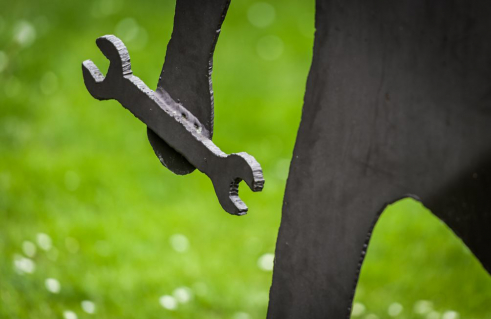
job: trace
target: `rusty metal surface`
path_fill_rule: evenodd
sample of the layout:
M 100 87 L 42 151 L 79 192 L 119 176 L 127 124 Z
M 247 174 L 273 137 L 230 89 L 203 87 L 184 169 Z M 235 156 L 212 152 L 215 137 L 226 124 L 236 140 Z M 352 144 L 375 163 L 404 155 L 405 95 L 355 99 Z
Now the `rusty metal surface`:
M 302 117 L 288 179 L 278 240 L 268 315 L 269 319 L 302 318 L 348 318 L 354 292 L 373 226 L 386 205 L 406 196 L 417 198 L 449 226 L 473 252 L 487 271 L 491 271 L 491 92 L 491 4 L 487 1 L 462 1 L 316 0 L 316 33 L 313 62 L 309 76 Z

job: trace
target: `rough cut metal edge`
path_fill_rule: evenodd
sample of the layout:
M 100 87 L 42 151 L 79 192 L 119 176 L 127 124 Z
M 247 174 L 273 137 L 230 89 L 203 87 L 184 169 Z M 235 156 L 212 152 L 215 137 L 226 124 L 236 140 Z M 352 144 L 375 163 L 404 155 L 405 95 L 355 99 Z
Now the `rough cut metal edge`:
M 238 197 L 238 185 L 240 181 L 244 180 L 253 192 L 262 191 L 264 184 L 264 180 L 261 167 L 254 157 L 246 153 L 236 153 L 228 155 L 220 150 L 212 141 L 203 134 L 206 130 L 202 124 L 188 111 L 181 105 L 177 103 L 167 94 L 158 94 L 132 73 L 129 54 L 122 41 L 113 35 L 107 35 L 97 39 L 96 42 L 101 51 L 111 63 L 106 78 L 91 60 L 84 61 L 82 66 L 85 85 L 92 96 L 97 99 L 102 100 L 114 99 L 118 101 L 144 123 L 161 138 L 199 170 L 204 173 L 212 180 L 218 199 L 224 210 L 233 215 L 245 215 L 248 209 L 244 202 Z

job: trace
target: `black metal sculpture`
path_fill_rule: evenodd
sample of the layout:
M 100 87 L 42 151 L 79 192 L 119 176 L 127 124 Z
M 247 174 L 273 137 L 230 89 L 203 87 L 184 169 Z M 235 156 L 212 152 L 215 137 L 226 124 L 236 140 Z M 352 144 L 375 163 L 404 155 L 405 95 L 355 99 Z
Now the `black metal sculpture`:
M 316 32 L 313 61 L 308 80 L 302 117 L 289 174 L 277 247 L 268 318 L 348 318 L 357 280 L 374 224 L 385 207 L 398 199 L 409 196 L 418 199 L 449 226 L 464 242 L 481 262 L 487 271 L 491 272 L 491 80 L 491 3 L 487 1 L 434 1 L 412 0 L 398 1 L 316 0 Z
M 491 40 L 491 3 L 483 0 L 453 2 L 413 0 L 395 1 L 317 0 L 314 57 L 308 81 L 302 118 L 289 175 L 277 247 L 268 318 L 348 318 L 360 269 L 374 225 L 387 204 L 408 196 L 421 200 L 458 235 L 491 273 L 491 200 Z M 237 196 L 237 184 L 243 178 L 254 191 L 261 190 L 264 182 L 259 164 L 245 153 L 226 155 L 211 142 L 213 127 L 213 101 L 210 76 L 213 50 L 229 1 L 178 0 L 173 34 L 157 91 L 152 91 L 131 73 L 128 54 L 122 42 L 113 36 L 102 37 L 96 42 L 112 63 L 105 79 L 92 62 L 84 61 L 84 78 L 90 93 L 98 99 L 116 99 L 149 126 L 149 140 L 164 165 L 177 174 L 186 174 L 197 168 L 212 178 L 218 198 L 224 209 L 233 214 L 243 214 L 247 209 Z
M 211 85 L 212 55 L 229 1 L 204 4 L 198 7 L 189 6 L 190 1 L 177 2 L 175 28 L 169 46 L 166 60 L 156 91 L 151 90 L 137 77 L 132 74 L 129 54 L 122 41 L 112 35 L 97 38 L 97 45 L 110 62 L 108 73 L 105 78 L 92 61 L 88 60 L 83 62 L 83 72 L 85 85 L 93 97 L 100 100 L 116 99 L 126 108 L 147 125 L 149 140 L 161 162 L 176 174 L 187 174 L 197 168 L 211 179 L 220 204 L 229 214 L 242 215 L 247 212 L 247 207 L 238 196 L 239 183 L 244 180 L 253 191 L 262 191 L 264 182 L 261 165 L 248 153 L 239 153 L 228 155 L 221 151 L 211 140 L 213 125 L 213 101 Z M 181 34 L 185 30 L 191 30 L 191 33 Z M 218 16 L 218 22 L 212 18 Z

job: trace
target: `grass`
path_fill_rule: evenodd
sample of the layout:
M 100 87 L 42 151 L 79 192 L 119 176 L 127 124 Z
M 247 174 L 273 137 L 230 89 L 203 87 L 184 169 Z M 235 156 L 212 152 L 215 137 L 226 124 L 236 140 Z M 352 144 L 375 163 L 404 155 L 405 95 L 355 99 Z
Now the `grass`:
M 173 1 L 142 1 L 137 3 L 122 0 L 37 2 L 22 0 L 8 3 L 4 0 L 4 9 L 0 14 L 0 219 L 0 318 L 70 318 L 70 310 L 79 318 L 265 318 L 272 272 L 258 267 L 258 260 L 274 252 L 288 167 L 299 123 L 306 80 L 312 55 L 314 1 L 289 1 L 287 5 L 271 2 L 275 10 L 274 22 L 266 27 L 255 27 L 247 15 L 254 1 L 233 0 L 217 46 L 213 74 L 216 108 L 214 141 L 227 153 L 245 151 L 254 155 L 263 166 L 266 182 L 264 192 L 255 194 L 241 187 L 241 196 L 249 206 L 251 212 L 245 217 L 228 216 L 219 206 L 209 180 L 198 172 L 185 176 L 175 176 L 160 165 L 146 138 L 145 127 L 114 101 L 98 102 L 89 95 L 82 82 L 81 61 L 90 58 L 103 70 L 108 64 L 93 42 L 98 36 L 116 33 L 129 48 L 134 73 L 151 87 L 156 85 L 171 32 L 174 6 Z M 481 266 L 449 230 L 417 203 L 407 200 L 390 207 L 378 224 L 364 264 L 356 297 L 356 316 L 363 318 L 388 318 L 387 309 L 402 309 L 398 318 L 436 318 L 451 319 L 449 309 L 458 312 L 461 318 L 491 318 L 491 281 Z M 166 309 L 158 302 L 163 295 L 179 295 L 179 291 L 191 291 L 191 301 L 178 303 L 176 310 Z M 25 265 L 27 258 L 36 266 L 32 273 L 21 272 L 13 265 L 16 259 Z M 39 233 L 47 234 L 52 241 L 50 250 L 42 250 L 38 242 Z M 45 285 L 48 278 L 55 278 L 62 286 L 58 293 L 49 292 Z M 97 313 L 89 314 L 81 309 L 82 300 L 93 301 Z M 421 300 L 429 300 L 422 312 L 417 315 L 412 307 Z M 25 256 L 31 246 L 28 241 L 38 246 L 33 257 Z M 281 52 L 274 60 L 263 52 Z M 272 41 L 277 47 L 264 49 Z

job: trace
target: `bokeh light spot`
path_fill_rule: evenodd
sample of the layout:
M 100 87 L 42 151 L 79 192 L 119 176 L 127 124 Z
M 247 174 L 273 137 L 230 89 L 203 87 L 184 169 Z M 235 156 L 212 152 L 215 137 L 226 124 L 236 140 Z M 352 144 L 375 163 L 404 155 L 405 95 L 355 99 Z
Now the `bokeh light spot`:
M 58 294 L 61 290 L 61 286 L 60 282 L 56 279 L 52 278 L 47 278 L 45 281 L 45 286 L 48 291 L 54 294 Z
M 179 234 L 175 234 L 170 237 L 170 243 L 172 248 L 176 251 L 182 253 L 186 252 L 189 248 L 190 244 L 188 239 L 185 235 Z
M 430 301 L 424 300 L 420 300 L 416 302 L 413 308 L 413 311 L 417 314 L 426 314 L 432 311 L 433 309 L 433 303 Z
M 234 314 L 232 318 L 235 319 L 249 319 L 251 318 L 249 314 L 244 312 L 238 312 Z
M 273 270 L 274 262 L 274 254 L 268 253 L 267 253 L 263 255 L 258 259 L 257 264 L 260 269 L 264 271 L 271 271 Z
M 22 249 L 24 253 L 26 256 L 31 258 L 35 256 L 36 252 L 36 246 L 33 242 L 29 241 L 24 241 L 22 244 Z
M 77 319 L 77 316 L 75 312 L 68 310 L 63 312 L 63 318 L 66 319 Z
M 89 314 L 94 314 L 96 310 L 96 307 L 94 302 L 87 300 L 85 300 L 81 302 L 81 307 L 83 310 L 85 312 Z
M 361 303 L 354 303 L 352 309 L 352 316 L 357 317 L 362 315 L 365 311 L 366 307 Z
M 29 22 L 25 20 L 21 20 L 16 23 L 14 27 L 14 41 L 15 41 L 20 45 L 24 47 L 28 47 L 29 46 L 35 41 L 36 37 L 36 31 L 32 24 Z
M 116 29 L 116 35 L 125 42 L 128 46 L 128 50 L 139 50 L 143 49 L 146 45 L 148 41 L 148 32 L 144 28 L 139 25 L 135 19 L 130 17 L 122 20 L 117 24 Z
M 48 235 L 44 233 L 38 233 L 36 236 L 37 243 L 39 247 L 43 250 L 47 251 L 51 249 L 52 247 L 52 241 L 49 235 Z
M 125 18 L 118 23 L 116 27 L 116 35 L 124 41 L 132 41 L 138 36 L 139 28 L 138 24 L 134 18 Z
M 188 303 L 192 298 L 192 292 L 190 288 L 186 287 L 179 287 L 174 290 L 173 295 L 178 302 L 181 303 Z
M 274 22 L 276 14 L 275 9 L 271 4 L 264 2 L 257 2 L 249 7 L 247 14 L 248 19 L 251 24 L 256 27 L 260 28 L 264 28 L 270 25 Z
M 17 254 L 15 255 L 14 256 L 14 267 L 17 273 L 19 274 L 23 274 L 25 273 L 30 274 L 34 272 L 35 270 L 35 263 L 31 259 L 23 257 L 23 256 Z
M 442 316 L 442 319 L 458 319 L 460 317 L 458 313 L 456 311 L 450 310 L 445 312 L 444 312 Z
M 256 51 L 261 58 L 268 61 L 272 61 L 278 59 L 282 55 L 284 47 L 283 42 L 278 36 L 274 35 L 269 35 L 259 39 L 256 47 Z
M 401 314 L 403 310 L 403 306 L 399 303 L 395 302 L 391 304 L 390 304 L 388 308 L 388 312 L 389 316 L 394 317 L 400 316 L 398 315 Z
M 160 297 L 159 302 L 163 308 L 167 309 L 168 310 L 176 310 L 178 305 L 177 301 L 173 296 L 167 295 L 162 295 L 164 296 Z

